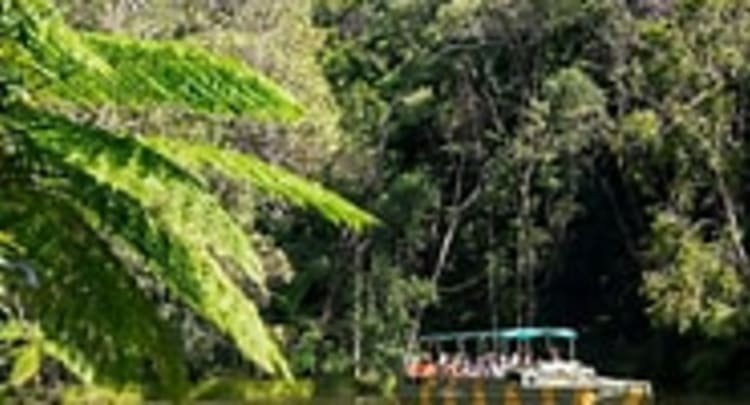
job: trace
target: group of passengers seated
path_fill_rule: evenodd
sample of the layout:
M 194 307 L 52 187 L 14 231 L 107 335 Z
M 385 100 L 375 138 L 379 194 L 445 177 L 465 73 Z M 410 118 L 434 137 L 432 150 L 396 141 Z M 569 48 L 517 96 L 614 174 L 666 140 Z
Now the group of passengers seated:
M 548 357 L 544 359 L 535 358 L 532 351 L 521 349 L 510 355 L 502 353 L 489 352 L 472 358 L 463 352 L 452 355 L 442 352 L 438 355 L 438 360 L 434 361 L 431 353 L 424 354 L 420 357 L 406 363 L 406 376 L 413 379 L 442 377 L 455 378 L 504 378 L 509 370 L 521 367 L 533 367 L 539 364 L 539 360 L 550 362 L 559 362 L 560 358 L 557 349 L 551 346 L 548 350 Z

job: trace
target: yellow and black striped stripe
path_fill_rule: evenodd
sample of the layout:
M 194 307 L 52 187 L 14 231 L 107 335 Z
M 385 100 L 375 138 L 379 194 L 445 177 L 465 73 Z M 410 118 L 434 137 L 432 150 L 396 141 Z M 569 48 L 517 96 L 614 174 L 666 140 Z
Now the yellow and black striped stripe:
M 624 391 L 622 395 L 615 398 L 609 398 L 605 401 L 598 400 L 595 389 L 588 388 L 557 388 L 523 389 L 516 384 L 496 380 L 482 379 L 428 379 L 415 383 L 408 384 L 401 391 L 400 404 L 440 405 L 594 405 L 605 403 L 609 405 L 646 405 L 652 403 L 649 393 L 643 386 L 635 385 Z

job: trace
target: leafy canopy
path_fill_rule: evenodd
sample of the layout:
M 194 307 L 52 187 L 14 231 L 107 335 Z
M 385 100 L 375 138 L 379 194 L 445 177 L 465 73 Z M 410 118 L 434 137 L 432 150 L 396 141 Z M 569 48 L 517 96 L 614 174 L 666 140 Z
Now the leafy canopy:
M 57 359 L 84 382 L 118 386 L 145 381 L 154 372 L 163 388 L 179 396 L 186 377 L 178 335 L 158 309 L 153 292 L 163 288 L 230 337 L 245 357 L 267 372 L 288 377 L 288 367 L 256 307 L 234 278 L 238 274 L 252 283 L 262 295 L 265 291 L 265 272 L 246 232 L 212 193 L 206 170 L 245 183 L 296 205 L 316 210 L 330 221 L 360 230 L 377 222 L 373 217 L 321 186 L 251 156 L 199 142 L 189 142 L 170 137 L 118 133 L 81 121 L 79 113 L 106 106 L 141 111 L 156 105 L 214 116 L 283 122 L 299 118 L 304 112 L 291 96 L 258 73 L 236 61 L 212 54 L 201 48 L 174 41 L 141 41 L 111 35 L 78 32 L 68 27 L 48 0 L 0 0 L 0 267 L 12 269 L 1 274 L 4 302 L 21 302 L 23 317 L 8 313 L 5 329 L 25 332 L 2 334 L 5 341 L 24 341 L 23 350 L 13 352 L 18 366 L 13 383 L 22 384 L 40 367 L 42 354 Z

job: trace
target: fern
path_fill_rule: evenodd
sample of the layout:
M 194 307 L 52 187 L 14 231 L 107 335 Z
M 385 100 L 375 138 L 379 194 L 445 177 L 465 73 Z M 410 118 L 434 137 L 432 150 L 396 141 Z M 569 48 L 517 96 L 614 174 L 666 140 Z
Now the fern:
M 282 121 L 298 118 L 303 111 L 291 96 L 252 69 L 189 44 L 172 41 L 138 41 L 122 37 L 91 33 L 82 34 L 68 27 L 48 0 L 0 0 L 0 209 L 0 267 L 4 268 L 0 282 L 21 304 L 27 318 L 22 329 L 7 327 L 3 332 L 25 330 L 25 340 L 37 342 L 21 355 L 17 382 L 26 381 L 39 353 L 57 359 L 83 382 L 123 388 L 150 380 L 149 375 L 155 373 L 162 388 L 176 397 L 184 393 L 185 370 L 177 334 L 157 312 L 158 304 L 147 292 L 143 279 L 164 287 L 233 340 L 243 355 L 268 373 L 289 377 L 288 366 L 253 302 L 230 276 L 230 272 L 244 275 L 261 295 L 265 293 L 265 272 L 245 231 L 212 194 L 203 170 L 209 168 L 233 180 L 248 181 L 261 190 L 301 206 L 314 209 L 333 222 L 361 230 L 376 223 L 376 219 L 320 185 L 246 155 L 204 144 L 161 138 L 143 139 L 98 128 L 60 113 L 59 105 L 90 109 L 111 104 L 138 110 L 160 105 L 211 115 Z
M 63 117 L 17 110 L 0 119 L 12 132 L 24 134 L 39 152 L 55 156 L 68 165 L 77 168 L 102 183 L 109 184 L 134 199 L 154 216 L 158 223 L 174 235 L 179 235 L 191 248 L 205 252 L 214 252 L 217 257 L 232 261 L 261 287 L 265 282 L 259 259 L 250 248 L 250 242 L 241 228 L 221 207 L 215 197 L 203 190 L 197 180 L 181 169 L 165 156 L 130 137 L 119 137 L 96 128 L 76 124 Z
M 44 1 L 4 0 L 5 9 L 14 10 L 0 25 L 0 30 L 8 32 L 0 46 L 6 56 L 13 55 L 12 63 L 3 68 L 9 71 L 4 75 L 21 77 L 30 90 L 28 96 L 40 102 L 66 103 L 92 107 L 107 105 L 117 105 L 142 109 L 157 105 L 181 107 L 201 112 L 230 116 L 250 116 L 254 118 L 286 121 L 300 117 L 302 110 L 292 97 L 260 74 L 247 68 L 235 60 L 214 55 L 199 47 L 175 41 L 139 41 L 120 36 L 101 34 L 79 34 L 66 26 L 59 15 Z
M 108 92 L 108 96 L 119 104 L 141 106 L 155 104 L 185 106 L 197 111 L 230 116 L 243 116 L 249 113 L 253 118 L 287 121 L 301 116 L 302 110 L 287 93 L 256 72 L 247 69 L 235 60 L 212 55 L 201 48 L 174 41 L 136 41 L 121 37 L 99 34 L 88 34 L 84 38 L 117 72 Z
M 15 248 L 15 244 L 13 240 L 9 234 L 0 231 L 0 269 L 4 268 L 8 269 L 12 267 L 12 264 L 10 258 L 10 254 Z
M 118 384 L 142 380 L 145 361 L 152 360 L 163 381 L 180 384 L 185 378 L 185 371 L 174 335 L 157 315 L 155 307 L 141 291 L 112 251 L 108 243 L 76 213 L 75 209 L 63 199 L 29 190 L 14 188 L 3 188 L 0 209 L 0 227 L 11 233 L 19 244 L 35 247 L 28 250 L 27 256 L 34 264 L 35 283 L 22 278 L 13 284 L 26 312 L 39 323 L 42 335 L 49 341 L 48 350 L 85 381 Z M 128 342 L 125 350 L 119 345 Z
M 255 157 L 221 149 L 211 145 L 159 137 L 146 139 L 146 143 L 155 149 L 173 157 L 176 162 L 198 178 L 205 169 L 212 169 L 231 179 L 242 181 L 252 184 L 260 190 L 301 207 L 309 207 L 316 210 L 323 216 L 333 223 L 347 225 L 358 231 L 378 223 L 376 218 L 318 184 L 301 178 L 279 167 L 268 164 Z

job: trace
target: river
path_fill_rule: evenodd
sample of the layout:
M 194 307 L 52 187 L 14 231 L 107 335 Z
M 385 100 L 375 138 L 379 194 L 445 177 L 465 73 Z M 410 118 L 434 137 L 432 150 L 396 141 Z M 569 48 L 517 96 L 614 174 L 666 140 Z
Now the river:
M 307 401 L 303 401 L 291 403 L 287 401 L 281 401 L 277 403 L 272 403 L 264 402 L 264 405 L 365 405 L 399 405 L 399 401 L 373 397 L 360 397 L 356 398 L 350 397 L 340 397 L 336 398 L 317 398 Z M 686 396 L 671 396 L 663 398 L 657 397 L 655 403 L 659 405 L 750 405 L 750 398 L 740 399 L 726 399 L 705 395 L 688 395 Z M 405 404 L 414 402 L 401 402 Z

